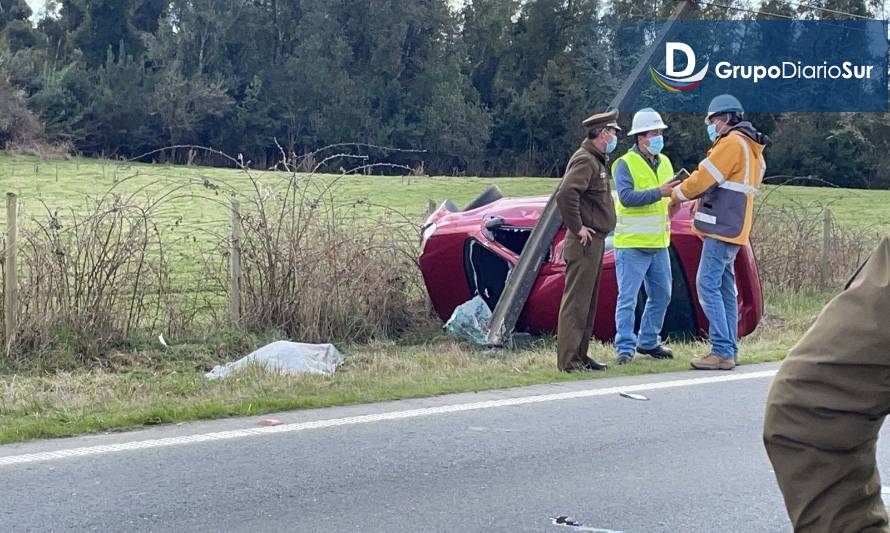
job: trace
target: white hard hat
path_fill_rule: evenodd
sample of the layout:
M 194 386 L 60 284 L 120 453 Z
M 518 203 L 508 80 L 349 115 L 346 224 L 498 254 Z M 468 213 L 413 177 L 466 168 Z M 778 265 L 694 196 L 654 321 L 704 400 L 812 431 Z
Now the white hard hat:
M 634 115 L 632 122 L 632 127 L 628 134 L 630 136 L 654 130 L 666 129 L 668 127 L 662 120 L 660 114 L 651 108 L 643 108 Z

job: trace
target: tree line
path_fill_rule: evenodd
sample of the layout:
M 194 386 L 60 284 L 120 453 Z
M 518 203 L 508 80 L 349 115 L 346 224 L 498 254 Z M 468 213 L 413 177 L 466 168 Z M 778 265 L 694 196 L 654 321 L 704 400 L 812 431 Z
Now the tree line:
M 584 133 L 579 124 L 588 113 L 604 109 L 643 50 L 617 46 L 617 21 L 665 19 L 674 5 L 673 1 L 591 0 L 284 0 L 50 0 L 45 15 L 35 22 L 25 0 L 0 0 L 0 129 L 0 143 L 14 142 L 18 129 L 36 128 L 47 141 L 64 142 L 85 155 L 130 158 L 172 145 L 201 145 L 240 155 L 258 169 L 272 167 L 283 149 L 301 155 L 327 145 L 344 142 L 425 151 L 421 154 L 366 148 L 375 159 L 422 168 L 432 174 L 557 176 Z M 774 139 L 768 155 L 769 175 L 810 176 L 848 187 L 890 187 L 890 121 L 885 114 L 758 114 L 751 118 Z M 747 2 L 728 0 L 717 5 L 703 2 L 693 7 L 693 17 L 704 19 L 793 17 L 832 18 L 839 12 L 876 17 L 881 5 L 874 0 L 824 0 L 806 3 L 770 0 L 754 8 Z M 708 146 L 699 115 L 668 114 L 667 152 L 681 165 L 694 165 Z M 170 150 L 153 157 L 183 163 L 189 154 Z M 206 164 L 221 163 L 208 155 L 200 156 Z

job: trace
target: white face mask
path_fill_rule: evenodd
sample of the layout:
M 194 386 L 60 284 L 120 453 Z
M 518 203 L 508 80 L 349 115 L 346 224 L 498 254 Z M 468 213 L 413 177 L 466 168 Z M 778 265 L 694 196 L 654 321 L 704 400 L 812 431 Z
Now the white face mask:
M 664 146 L 664 139 L 662 135 L 658 135 L 652 137 L 648 139 L 648 143 L 647 150 L 653 155 L 657 155 L 663 150 Z
M 709 138 L 713 144 L 723 133 L 727 127 L 727 123 L 716 121 L 708 125 L 707 130 Z

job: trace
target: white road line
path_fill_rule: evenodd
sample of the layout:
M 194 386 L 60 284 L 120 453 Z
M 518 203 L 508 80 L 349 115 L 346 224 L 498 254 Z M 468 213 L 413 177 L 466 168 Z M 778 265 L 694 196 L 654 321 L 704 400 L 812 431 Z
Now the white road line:
M 421 417 L 469 411 L 611 395 L 627 392 L 640 392 L 774 377 L 776 370 L 763 371 L 643 384 L 585 390 L 443 406 L 333 419 L 192 435 L 69 449 L 47 452 L 0 457 L 0 467 L 120 452 L 200 443 L 293 432 Z

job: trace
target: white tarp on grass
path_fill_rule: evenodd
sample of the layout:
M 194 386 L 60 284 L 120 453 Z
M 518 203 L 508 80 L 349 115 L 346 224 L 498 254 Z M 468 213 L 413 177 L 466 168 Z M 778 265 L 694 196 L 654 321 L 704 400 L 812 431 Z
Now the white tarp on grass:
M 277 341 L 263 347 L 235 362 L 217 366 L 205 376 L 210 379 L 225 378 L 233 372 L 254 365 L 261 366 L 270 372 L 277 372 L 283 374 L 318 374 L 331 375 L 346 358 L 331 344 L 308 344 L 285 341 Z

